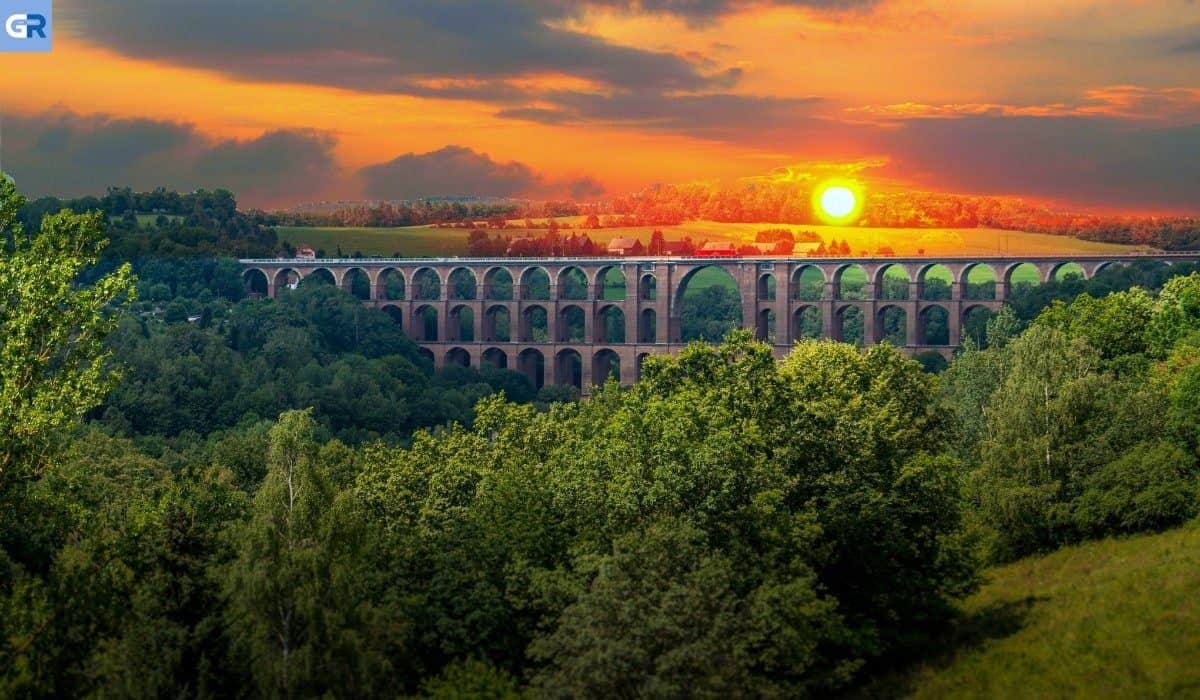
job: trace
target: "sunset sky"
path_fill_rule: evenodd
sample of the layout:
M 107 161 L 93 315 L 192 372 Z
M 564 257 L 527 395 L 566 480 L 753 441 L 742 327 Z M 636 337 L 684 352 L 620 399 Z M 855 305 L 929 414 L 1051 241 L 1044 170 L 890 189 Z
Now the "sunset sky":
M 317 199 L 478 195 L 594 198 L 663 183 L 851 171 L 875 187 L 1014 195 L 1098 211 L 1200 213 L 1200 3 L 1195 0 L 955 0 L 823 0 L 760 2 L 749 0 L 437 1 L 56 0 L 54 50 L 48 54 L 0 54 L 4 167 L 29 195 L 102 193 L 104 186 L 229 187 L 248 205 L 285 206 Z

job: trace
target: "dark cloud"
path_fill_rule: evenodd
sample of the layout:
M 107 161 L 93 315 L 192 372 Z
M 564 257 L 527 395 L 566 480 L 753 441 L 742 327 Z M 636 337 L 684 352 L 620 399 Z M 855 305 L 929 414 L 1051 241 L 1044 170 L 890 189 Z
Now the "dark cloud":
M 365 167 L 359 172 L 364 184 L 364 192 L 368 197 L 382 199 L 413 199 L 440 195 L 505 197 L 532 192 L 543 185 L 543 179 L 525 164 L 514 162 L 503 163 L 492 160 L 489 156 L 461 146 L 448 146 L 426 153 L 407 153 L 387 162 Z
M 319 132 L 278 130 L 269 132 L 249 141 L 223 141 L 205 151 L 196 159 L 193 174 L 199 182 L 219 183 L 235 192 L 244 192 L 258 197 L 276 200 L 282 197 L 311 195 L 329 187 L 338 174 L 331 155 L 335 142 L 332 136 Z
M 900 177 L 919 177 L 923 182 L 953 191 L 1021 195 L 1112 208 L 1129 208 L 1200 213 L 1200 125 L 1157 128 L 1111 118 L 978 116 L 953 119 L 922 119 L 906 121 L 902 128 L 876 133 L 870 140 L 893 160 L 890 168 Z
M 126 185 L 141 189 L 164 186 L 187 191 L 200 187 L 226 187 L 236 192 L 246 202 L 260 202 L 317 195 L 330 185 L 330 173 L 336 170 L 332 156 L 333 140 L 327 135 L 306 131 L 272 131 L 252 140 L 211 140 L 188 124 L 140 119 L 122 119 L 101 115 L 79 115 L 65 110 L 33 115 L 8 115 L 5 120 L 3 164 L 26 194 L 72 196 L 102 193 L 107 186 Z
M 583 200 L 600 196 L 606 192 L 606 188 L 597 180 L 590 176 L 585 176 L 576 179 L 570 180 L 565 183 L 567 193 L 572 199 L 579 200 Z
M 766 6 L 802 7 L 830 11 L 848 11 L 869 8 L 877 4 L 879 0 L 587 0 L 587 5 L 607 7 L 631 13 L 663 14 L 681 17 L 693 22 L 706 22 L 725 15 L 752 8 Z
M 821 101 L 815 98 L 783 98 L 732 94 L 667 95 L 651 92 L 616 93 L 604 95 L 589 93 L 560 91 L 547 96 L 546 100 L 559 106 L 552 108 L 511 108 L 498 111 L 498 116 L 547 124 L 589 124 L 631 126 L 646 129 L 673 131 L 716 140 L 747 141 L 761 140 L 765 135 L 781 129 L 795 129 L 812 119 L 811 112 Z
M 569 196 L 578 199 L 597 196 L 605 191 L 604 185 L 591 176 L 560 179 L 546 177 L 521 162 L 498 162 L 487 155 L 463 146 L 449 145 L 437 150 L 424 153 L 407 153 L 387 162 L 364 167 L 358 173 L 364 195 L 374 199 L 414 199 L 437 196 L 509 197 L 514 196 L 547 197 Z
M 1185 43 L 1177 46 L 1171 49 L 1171 53 L 1183 54 L 1200 53 L 1200 39 Z
M 82 38 L 128 55 L 211 69 L 242 78 L 321 84 L 366 91 L 428 94 L 441 92 L 429 84 L 430 79 L 471 79 L 488 81 L 547 72 L 561 73 L 619 87 L 693 90 L 727 83 L 727 74 L 707 75 L 676 54 L 615 45 L 585 33 L 550 26 L 550 22 L 571 17 L 579 8 L 567 2 L 512 2 L 420 0 L 356 0 L 332 3 L 321 0 L 295 0 L 285 3 L 248 3 L 238 0 L 65 0 L 64 17 L 68 15 Z M 473 96 L 475 91 L 502 92 L 503 88 L 485 85 L 447 87 L 446 96 Z
M 632 13 L 663 13 L 702 21 L 747 7 L 774 4 L 841 10 L 871 6 L 875 0 L 597 0 L 587 3 L 559 0 L 496 1 L 492 0 L 407 0 L 294 1 L 286 3 L 246 3 L 241 0 L 61 0 L 80 38 L 132 56 L 213 70 L 238 78 L 324 85 L 361 91 L 489 102 L 498 106 L 501 116 L 545 123 L 636 123 L 718 139 L 738 139 L 738 130 L 729 128 L 735 115 L 754 126 L 793 117 L 798 100 L 736 95 L 729 92 L 743 77 L 742 67 L 724 66 L 705 56 L 622 46 L 565 26 L 587 6 L 600 6 Z M 597 91 L 553 91 L 513 79 L 544 74 L 566 75 L 596 83 Z

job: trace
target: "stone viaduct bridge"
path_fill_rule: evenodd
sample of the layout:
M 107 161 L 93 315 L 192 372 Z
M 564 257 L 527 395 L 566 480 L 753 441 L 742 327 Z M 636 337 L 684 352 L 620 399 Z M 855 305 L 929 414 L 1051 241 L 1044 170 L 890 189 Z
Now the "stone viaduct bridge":
M 707 268 L 718 268 L 734 280 L 740 299 L 742 324 L 783 355 L 802 337 L 856 340 L 868 345 L 888 340 L 911 354 L 933 350 L 948 358 L 963 337 L 964 326 L 973 315 L 997 310 L 1009 295 L 1015 281 L 1048 281 L 1068 270 L 1089 279 L 1105 266 L 1140 260 L 1200 262 L 1200 254 L 1152 254 L 1050 256 L 831 258 L 711 258 L 689 257 L 587 258 L 241 259 L 248 287 L 272 298 L 315 274 L 391 314 L 435 365 L 490 366 L 517 369 L 539 387 L 546 383 L 574 385 L 584 390 L 614 373 L 624 385 L 636 380 L 643 358 L 652 353 L 674 353 L 684 346 L 682 310 L 685 288 Z

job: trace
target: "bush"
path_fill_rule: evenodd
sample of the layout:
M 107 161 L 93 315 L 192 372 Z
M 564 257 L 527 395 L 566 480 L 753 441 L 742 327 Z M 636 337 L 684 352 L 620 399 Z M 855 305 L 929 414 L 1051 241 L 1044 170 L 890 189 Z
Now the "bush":
M 1195 459 L 1179 446 L 1165 442 L 1140 444 L 1084 480 L 1084 490 L 1074 504 L 1073 519 L 1082 534 L 1096 536 L 1162 529 L 1179 524 L 1195 516 L 1197 512 L 1197 476 Z

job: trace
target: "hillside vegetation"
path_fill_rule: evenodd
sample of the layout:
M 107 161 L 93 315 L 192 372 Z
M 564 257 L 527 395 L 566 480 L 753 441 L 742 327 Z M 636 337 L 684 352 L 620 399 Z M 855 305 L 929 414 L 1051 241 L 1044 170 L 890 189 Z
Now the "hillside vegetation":
M 943 641 L 947 653 L 869 686 L 859 695 L 925 698 L 1104 697 L 1179 697 L 1200 695 L 1200 603 L 1200 524 L 1194 523 L 1166 533 L 1091 542 L 988 570 L 983 588 L 962 603 L 963 618 Z
M 1050 234 L 980 228 L 892 228 L 819 226 L 785 226 L 793 231 L 814 231 L 826 242 L 846 240 L 855 254 L 889 245 L 897 255 L 915 255 L 922 249 L 926 255 L 1060 254 L 1126 252 L 1146 249 L 1141 247 L 1089 241 Z M 469 229 L 421 226 L 379 228 L 280 226 L 276 229 L 280 240 L 295 245 L 306 244 L 333 257 L 339 248 L 347 257 L 357 252 L 367 256 L 443 256 L 466 255 Z M 752 243 L 758 231 L 781 227 L 772 223 L 728 223 L 709 221 L 690 221 L 678 225 L 619 227 L 592 229 L 581 229 L 582 217 L 561 217 L 562 234 L 585 234 L 598 243 L 607 243 L 614 238 L 636 238 L 646 243 L 655 229 L 661 230 L 668 241 L 690 238 L 696 243 L 716 242 Z M 514 237 L 544 234 L 546 229 L 525 229 L 520 222 L 510 222 L 509 227 L 498 232 Z

